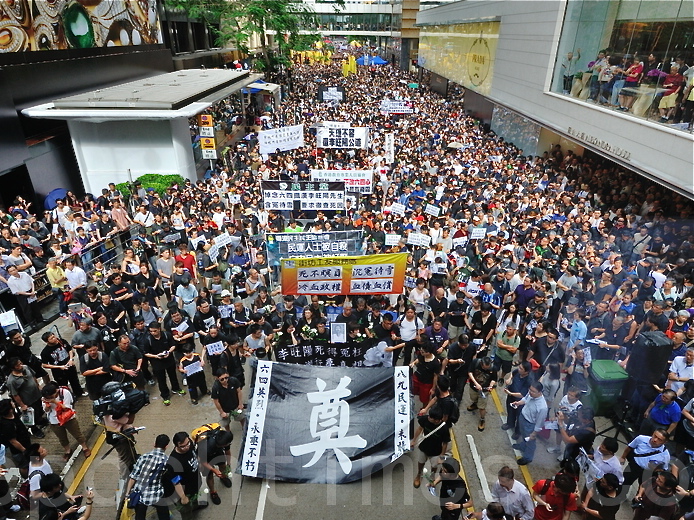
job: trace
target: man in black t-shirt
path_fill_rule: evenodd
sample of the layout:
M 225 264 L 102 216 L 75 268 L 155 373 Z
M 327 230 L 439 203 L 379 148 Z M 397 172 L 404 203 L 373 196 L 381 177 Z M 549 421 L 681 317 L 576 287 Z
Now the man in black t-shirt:
M 0 442 L 8 448 L 15 464 L 19 469 L 22 476 L 26 478 L 28 474 L 28 468 L 29 460 L 24 454 L 31 444 L 30 434 L 27 428 L 21 421 L 16 413 L 15 407 L 10 399 L 4 399 L 0 401 Z
M 415 489 L 420 487 L 422 473 L 427 460 L 433 457 L 444 457 L 450 441 L 450 425 L 443 420 L 443 415 L 440 409 L 433 408 L 428 415 L 422 415 L 417 418 L 418 426 L 411 441 L 411 446 L 416 456 L 418 466 L 418 470 L 413 483 Z M 416 442 L 421 434 L 422 438 L 416 449 L 414 449 Z M 432 466 L 437 465 L 441 460 L 432 460 Z
M 460 405 L 461 403 L 468 374 L 471 364 L 476 354 L 476 349 L 469 344 L 469 340 L 467 334 L 461 334 L 456 341 L 451 343 L 448 350 L 448 362 L 446 366 L 446 372 L 450 379 L 451 385 L 451 392 Z
M 465 481 L 460 477 L 460 465 L 458 461 L 451 457 L 446 457 L 441 463 L 439 476 L 432 482 L 431 487 L 441 484 L 439 495 L 440 499 L 441 515 L 434 516 L 432 520 L 456 520 L 460 518 L 462 511 L 472 505 L 471 498 L 468 492 Z
M 215 405 L 220 415 L 220 424 L 230 432 L 230 423 L 232 419 L 241 423 L 242 429 L 245 425 L 245 415 L 243 409 L 242 386 L 240 381 L 234 377 L 230 377 L 225 368 L 219 368 L 216 374 L 216 381 L 212 384 L 211 396 Z
M 478 427 L 478 431 L 484 431 L 485 427 L 485 420 L 488 395 L 496 385 L 497 373 L 492 367 L 491 357 L 486 357 L 475 359 L 472 363 L 469 372 L 471 405 L 466 409 L 469 411 L 479 410 L 480 417 Z
M 50 369 L 54 380 L 61 386 L 66 386 L 70 384 L 74 398 L 77 399 L 83 395 L 84 391 L 81 386 L 79 380 L 77 370 L 75 366 L 75 352 L 69 343 L 57 337 L 53 332 L 47 331 L 41 337 L 46 344 L 42 350 L 40 356 L 44 369 Z
M 182 506 L 180 510 L 182 520 L 189 520 L 192 516 L 193 511 L 207 505 L 198 505 L 198 492 L 202 483 L 202 478 L 196 445 L 189 436 L 187 432 L 178 432 L 173 437 L 174 450 L 170 453 L 163 482 L 165 489 L 165 496 L 170 497 L 172 502 L 178 497 Z

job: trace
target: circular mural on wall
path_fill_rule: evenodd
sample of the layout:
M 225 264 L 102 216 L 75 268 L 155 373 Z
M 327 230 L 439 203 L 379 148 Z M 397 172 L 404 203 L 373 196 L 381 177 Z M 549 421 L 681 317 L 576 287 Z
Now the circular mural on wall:
M 159 44 L 163 42 L 156 7 L 156 0 L 44 0 L 29 2 L 25 0 L 1 0 L 0 5 L 0 53 L 30 51 L 56 50 L 111 46 L 126 46 L 146 44 Z

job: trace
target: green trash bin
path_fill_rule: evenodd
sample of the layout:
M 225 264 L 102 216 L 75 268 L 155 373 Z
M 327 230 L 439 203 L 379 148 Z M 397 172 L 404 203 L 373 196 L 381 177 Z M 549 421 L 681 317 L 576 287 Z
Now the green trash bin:
M 595 415 L 600 416 L 609 415 L 612 411 L 620 396 L 623 388 L 628 379 L 628 374 L 618 363 L 612 360 L 596 360 L 591 363 L 589 381 L 590 393 L 587 397 L 590 405 L 595 411 Z

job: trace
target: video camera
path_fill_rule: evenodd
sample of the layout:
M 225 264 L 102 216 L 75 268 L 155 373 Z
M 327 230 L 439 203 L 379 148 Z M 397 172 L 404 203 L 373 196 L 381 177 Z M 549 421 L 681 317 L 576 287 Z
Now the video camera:
M 109 382 L 105 384 L 102 390 L 102 397 L 93 402 L 93 414 L 101 420 L 106 415 L 111 415 L 114 419 L 118 419 L 129 413 L 133 415 L 140 411 L 145 405 L 149 403 L 149 398 L 147 393 L 137 389 L 130 383 Z

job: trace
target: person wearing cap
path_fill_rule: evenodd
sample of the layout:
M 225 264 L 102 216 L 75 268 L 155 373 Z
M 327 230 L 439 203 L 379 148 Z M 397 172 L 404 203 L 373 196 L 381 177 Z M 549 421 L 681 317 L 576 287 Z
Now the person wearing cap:
M 463 511 L 472 506 L 472 500 L 470 496 L 465 482 L 460 475 L 460 465 L 458 461 L 452 457 L 444 456 L 439 464 L 439 474 L 428 487 L 433 490 L 440 484 L 439 498 L 441 511 L 442 514 L 433 516 L 431 520 L 456 520 L 463 516 Z M 493 520 L 499 520 L 503 519 L 503 507 L 499 506 L 501 513 L 501 517 L 494 517 Z

